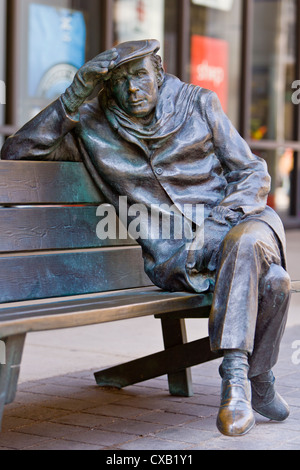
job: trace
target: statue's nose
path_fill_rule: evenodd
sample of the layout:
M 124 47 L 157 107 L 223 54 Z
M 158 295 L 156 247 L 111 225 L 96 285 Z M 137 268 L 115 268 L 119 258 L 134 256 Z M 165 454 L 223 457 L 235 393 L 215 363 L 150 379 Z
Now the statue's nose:
M 131 93 L 133 93 L 137 91 L 138 89 L 138 87 L 136 83 L 133 79 L 129 79 L 128 82 L 128 88 Z

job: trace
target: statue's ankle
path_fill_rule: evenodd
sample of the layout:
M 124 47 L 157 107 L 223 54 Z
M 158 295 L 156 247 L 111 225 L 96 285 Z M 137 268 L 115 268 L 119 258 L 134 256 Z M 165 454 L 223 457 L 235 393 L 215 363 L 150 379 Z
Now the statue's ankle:
M 219 369 L 220 374 L 222 378 L 226 380 L 241 379 L 241 380 L 248 379 L 249 366 L 248 359 L 248 355 L 247 351 L 235 349 L 229 350 L 223 350 L 224 355 L 222 363 Z

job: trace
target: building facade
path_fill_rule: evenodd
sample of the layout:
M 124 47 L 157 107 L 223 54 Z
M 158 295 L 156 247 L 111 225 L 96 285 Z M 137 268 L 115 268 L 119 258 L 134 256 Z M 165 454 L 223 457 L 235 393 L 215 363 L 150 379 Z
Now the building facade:
M 0 143 L 64 91 L 81 65 L 102 51 L 120 42 L 136 39 L 155 38 L 161 41 L 161 53 L 166 71 L 184 80 L 216 91 L 226 112 L 236 127 L 249 144 L 253 152 L 266 159 L 272 179 L 272 188 L 268 202 L 281 216 L 286 227 L 300 227 L 300 4 L 299 0 L 10 0 L 0 0 Z

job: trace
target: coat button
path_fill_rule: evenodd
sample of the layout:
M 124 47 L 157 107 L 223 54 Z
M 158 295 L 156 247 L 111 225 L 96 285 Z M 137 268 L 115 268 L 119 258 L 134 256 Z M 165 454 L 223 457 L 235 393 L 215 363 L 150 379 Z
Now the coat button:
M 158 168 L 155 170 L 157 175 L 162 175 L 163 171 L 163 169 L 162 168 Z

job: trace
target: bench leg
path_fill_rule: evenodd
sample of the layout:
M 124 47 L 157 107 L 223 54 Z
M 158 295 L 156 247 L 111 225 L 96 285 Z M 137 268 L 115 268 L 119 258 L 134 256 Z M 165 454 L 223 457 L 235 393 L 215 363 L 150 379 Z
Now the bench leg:
M 0 365 L 0 430 L 1 428 L 1 423 L 5 404 L 8 404 L 14 401 L 17 389 L 18 377 L 19 379 L 20 366 L 26 334 L 21 334 L 2 339 L 5 344 L 5 354 L 6 358 L 5 363 Z
M 210 352 L 209 337 L 191 342 L 177 345 L 160 352 L 123 364 L 104 370 L 95 373 L 96 384 L 103 386 L 121 388 L 153 378 L 167 374 L 172 375 L 190 367 L 218 358 L 220 355 Z
M 166 318 L 161 317 L 161 323 L 164 343 L 165 349 L 180 345 L 187 343 L 187 339 L 185 323 L 185 319 L 174 319 Z M 171 395 L 180 396 L 193 396 L 192 385 L 192 380 L 190 367 L 176 372 L 168 374 L 169 391 Z

